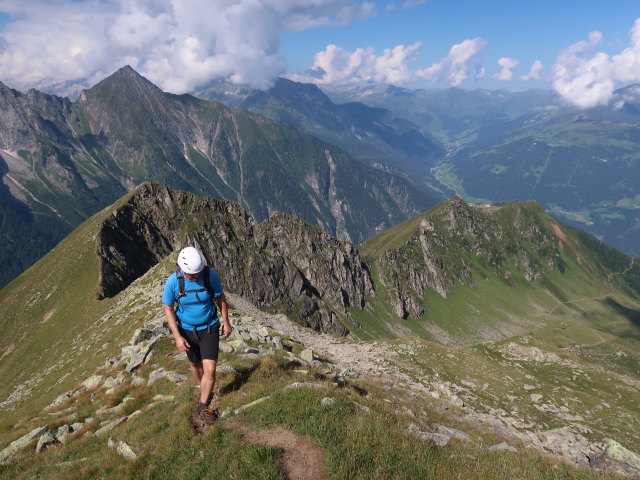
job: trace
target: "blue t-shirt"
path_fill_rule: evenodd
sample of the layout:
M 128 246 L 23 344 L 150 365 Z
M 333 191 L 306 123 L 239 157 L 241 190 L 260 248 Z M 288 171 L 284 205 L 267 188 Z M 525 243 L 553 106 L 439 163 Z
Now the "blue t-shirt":
M 219 319 L 215 316 L 211 299 L 207 290 L 200 292 L 187 292 L 190 290 L 199 290 L 204 288 L 204 275 L 202 271 L 196 281 L 189 281 L 185 275 L 184 282 L 185 295 L 180 300 L 179 305 L 176 310 L 176 315 L 178 319 L 178 325 L 187 330 L 192 330 L 194 325 L 202 325 L 195 330 L 203 330 L 209 325 L 215 324 Z M 167 279 L 162 299 L 162 303 L 169 306 L 173 306 L 178 299 L 179 291 L 179 283 L 175 272 Z M 210 285 L 215 297 L 219 297 L 223 292 L 222 285 L 218 274 L 211 268 L 209 268 L 210 273 L 209 280 Z

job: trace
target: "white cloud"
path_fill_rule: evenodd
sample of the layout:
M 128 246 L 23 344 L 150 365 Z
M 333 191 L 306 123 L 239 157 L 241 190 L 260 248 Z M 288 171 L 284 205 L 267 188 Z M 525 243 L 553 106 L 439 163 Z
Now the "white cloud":
M 552 69 L 553 81 L 553 87 L 563 98 L 581 108 L 589 108 L 600 105 L 605 105 L 614 97 L 614 89 L 640 80 L 640 18 L 638 18 L 631 30 L 631 40 L 629 46 L 616 55 L 611 56 L 602 52 L 593 52 L 602 39 L 602 33 L 595 31 L 590 33 L 588 41 L 581 41 L 560 52 Z
M 410 64 L 416 60 L 423 43 L 419 42 L 409 46 L 399 45 L 391 49 L 385 49 L 381 55 L 377 55 L 373 47 L 359 48 L 352 53 L 336 45 L 328 45 L 324 51 L 317 53 L 314 57 L 314 62 L 308 74 L 294 74 L 287 77 L 293 80 L 307 82 L 337 84 L 359 83 L 366 82 L 402 84 L 411 81 L 414 77 L 414 73 L 410 68 Z
M 416 72 L 419 77 L 434 82 L 445 80 L 452 86 L 457 86 L 467 79 L 470 66 L 469 64 L 473 57 L 480 53 L 487 42 L 479 37 L 474 39 L 468 39 L 458 44 L 452 46 L 447 57 L 427 68 Z M 476 76 L 480 72 L 484 75 L 484 69 L 480 70 L 476 70 Z
M 522 81 L 536 80 L 540 79 L 540 73 L 543 68 L 543 63 L 539 60 L 535 60 L 530 69 L 529 73 L 520 77 Z
M 501 69 L 499 73 L 493 75 L 492 78 L 499 80 L 508 81 L 512 79 L 513 74 L 512 69 L 519 65 L 519 61 L 515 59 L 506 57 L 501 57 L 497 62 Z
M 62 81 L 86 77 L 97 80 L 128 63 L 164 89 L 178 93 L 188 91 L 216 77 L 263 87 L 285 71 L 285 59 L 278 54 L 280 35 L 286 31 L 299 31 L 323 25 L 342 25 L 373 15 L 374 5 L 351 0 L 89 0 L 81 2 L 70 0 L 17 2 L 13 0 L 0 0 L 0 12 L 11 15 L 12 19 L 0 34 L 0 79 L 19 88 L 47 79 Z
M 484 40 L 478 38 L 471 40 L 466 40 L 452 47 L 447 57 L 428 68 L 421 70 L 413 70 L 410 65 L 417 61 L 419 53 L 423 46 L 420 41 L 408 46 L 400 45 L 385 50 L 379 56 L 373 47 L 360 48 L 350 52 L 336 45 L 329 45 L 322 51 L 315 55 L 312 67 L 305 74 L 293 74 L 286 76 L 295 81 L 329 84 L 376 83 L 402 84 L 422 79 L 438 82 L 445 81 L 454 86 L 458 85 L 468 78 L 470 66 L 470 62 L 486 44 Z M 479 65 L 475 70 L 476 78 L 484 76 L 484 69 Z

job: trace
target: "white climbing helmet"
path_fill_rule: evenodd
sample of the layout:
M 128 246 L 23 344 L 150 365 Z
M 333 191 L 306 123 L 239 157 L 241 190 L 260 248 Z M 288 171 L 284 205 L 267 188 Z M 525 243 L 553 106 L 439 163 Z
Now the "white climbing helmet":
M 201 271 L 204 267 L 204 263 L 202 258 L 198 251 L 193 247 L 186 247 L 179 252 L 177 264 L 181 268 L 183 272 L 191 274 L 197 273 Z

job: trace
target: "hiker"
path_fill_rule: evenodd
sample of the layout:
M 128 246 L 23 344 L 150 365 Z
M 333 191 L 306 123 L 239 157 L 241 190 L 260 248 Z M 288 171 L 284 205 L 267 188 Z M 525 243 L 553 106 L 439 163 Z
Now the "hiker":
M 211 425 L 218 416 L 218 411 L 209 407 L 212 400 L 219 346 L 220 322 L 217 313 L 216 303 L 222 316 L 224 338 L 228 338 L 233 330 L 228 318 L 228 306 L 218 274 L 212 268 L 205 266 L 202 256 L 194 247 L 186 247 L 179 252 L 177 264 L 179 269 L 167 278 L 162 299 L 169 327 L 174 337 L 177 349 L 186 352 L 193 377 L 200 386 L 199 400 L 197 408 L 198 415 L 207 425 Z

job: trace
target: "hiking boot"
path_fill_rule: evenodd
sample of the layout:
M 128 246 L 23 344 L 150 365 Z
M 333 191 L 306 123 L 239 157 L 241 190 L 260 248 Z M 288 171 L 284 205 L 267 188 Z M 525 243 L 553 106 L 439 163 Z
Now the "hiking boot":
M 212 425 L 219 417 L 219 413 L 217 409 L 211 409 L 207 407 L 202 407 L 198 407 L 199 412 L 199 416 L 202 421 L 207 425 Z

